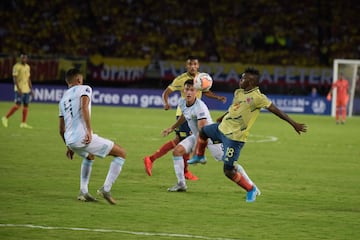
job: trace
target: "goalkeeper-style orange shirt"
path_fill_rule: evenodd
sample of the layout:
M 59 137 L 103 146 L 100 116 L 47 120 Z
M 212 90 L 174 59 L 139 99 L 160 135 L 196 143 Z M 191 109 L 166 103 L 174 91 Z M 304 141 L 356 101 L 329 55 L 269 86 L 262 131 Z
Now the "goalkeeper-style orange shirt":
M 340 104 L 346 104 L 348 100 L 349 96 L 348 95 L 348 87 L 349 85 L 348 80 L 341 78 L 334 83 L 333 82 L 332 88 L 336 88 L 336 93 L 337 103 Z

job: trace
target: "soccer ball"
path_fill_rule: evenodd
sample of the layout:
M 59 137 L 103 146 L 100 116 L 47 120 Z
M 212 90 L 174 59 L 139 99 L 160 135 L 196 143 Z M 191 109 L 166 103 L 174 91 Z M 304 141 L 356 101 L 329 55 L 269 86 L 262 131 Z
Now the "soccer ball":
M 213 82 L 212 78 L 208 73 L 202 72 L 203 73 L 199 73 L 194 79 L 194 87 L 199 90 L 204 91 L 208 91 L 212 86 Z

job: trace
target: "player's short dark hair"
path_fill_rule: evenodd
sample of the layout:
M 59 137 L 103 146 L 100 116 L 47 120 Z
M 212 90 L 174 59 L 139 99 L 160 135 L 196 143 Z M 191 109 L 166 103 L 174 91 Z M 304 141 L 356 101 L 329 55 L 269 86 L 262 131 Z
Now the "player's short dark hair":
M 71 82 L 74 77 L 79 74 L 81 74 L 81 73 L 80 69 L 76 68 L 71 68 L 73 69 L 70 69 L 66 72 L 65 77 L 66 82 Z
M 194 84 L 194 83 L 193 79 L 189 79 L 184 82 L 184 87 L 185 85 L 189 85 L 193 86 Z
M 256 83 L 258 83 L 260 78 L 260 71 L 257 69 L 253 67 L 247 67 L 244 72 L 245 73 L 253 75 L 255 77 Z
M 244 72 L 244 73 L 248 73 L 253 75 L 257 75 L 260 76 L 260 74 L 259 70 L 253 67 L 247 67 Z
M 194 60 L 199 60 L 199 58 L 195 56 L 191 55 L 190 54 L 187 58 L 187 60 L 191 60 L 189 61 Z

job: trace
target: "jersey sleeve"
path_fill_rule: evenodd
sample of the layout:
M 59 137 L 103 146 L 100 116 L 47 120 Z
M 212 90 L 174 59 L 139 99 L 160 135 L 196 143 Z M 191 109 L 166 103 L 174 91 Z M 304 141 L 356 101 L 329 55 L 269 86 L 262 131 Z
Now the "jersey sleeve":
M 84 85 L 84 86 L 81 91 L 80 94 L 80 96 L 88 96 L 91 100 L 92 92 L 92 88 L 90 86 Z
M 196 114 L 197 120 L 205 119 L 207 118 L 207 114 L 208 110 L 206 106 L 203 102 L 199 102 L 199 104 L 197 104 Z
M 12 75 L 16 77 L 17 75 L 18 77 L 18 73 L 19 67 L 18 69 L 18 64 L 15 64 L 13 67 L 12 71 Z
M 269 108 L 272 103 L 267 97 L 266 95 L 262 94 L 260 94 L 259 100 L 257 106 L 258 104 L 258 108 Z
M 169 86 L 168 86 L 170 90 L 175 91 L 182 91 L 183 87 L 183 82 L 181 76 L 179 76 L 175 78 Z
M 60 101 L 58 106 L 59 110 L 59 117 L 63 117 L 63 115 L 61 107 L 61 101 Z

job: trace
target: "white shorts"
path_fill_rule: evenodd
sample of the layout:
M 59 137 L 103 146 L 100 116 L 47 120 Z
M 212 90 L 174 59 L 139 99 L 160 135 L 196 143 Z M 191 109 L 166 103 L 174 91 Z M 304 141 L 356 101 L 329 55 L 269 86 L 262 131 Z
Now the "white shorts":
M 208 138 L 208 143 L 207 147 L 209 150 L 212 156 L 218 161 L 222 161 L 223 153 L 223 148 L 221 143 L 215 144 L 214 145 L 210 138 L 209 140 Z M 196 144 L 197 137 L 194 135 L 190 135 L 180 142 L 179 144 L 185 148 L 186 153 L 192 153 Z
M 68 147 L 81 157 L 85 158 L 90 154 L 103 158 L 107 156 L 113 147 L 114 146 L 114 142 L 108 139 L 103 138 L 99 136 L 96 134 L 92 134 L 92 141 L 88 144 L 80 143 L 73 143 L 68 145 Z

